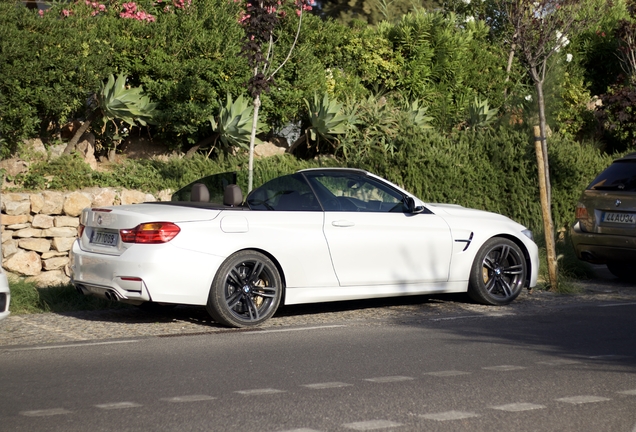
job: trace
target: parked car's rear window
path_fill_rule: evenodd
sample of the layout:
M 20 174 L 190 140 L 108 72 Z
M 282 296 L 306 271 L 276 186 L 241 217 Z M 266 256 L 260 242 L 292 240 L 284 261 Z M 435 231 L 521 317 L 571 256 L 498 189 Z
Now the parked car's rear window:
M 592 182 L 587 188 L 593 190 L 614 190 L 636 192 L 636 160 L 622 160 L 616 161 L 592 181 Z

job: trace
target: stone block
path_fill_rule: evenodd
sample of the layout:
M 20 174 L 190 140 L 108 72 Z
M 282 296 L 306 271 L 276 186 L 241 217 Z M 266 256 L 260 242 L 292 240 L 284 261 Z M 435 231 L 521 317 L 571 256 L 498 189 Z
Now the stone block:
M 65 275 L 64 271 L 61 270 L 45 271 L 36 276 L 26 278 L 25 280 L 30 283 L 34 283 L 38 287 L 42 288 L 55 286 L 66 285 L 70 283 L 70 278 Z
M 42 237 L 42 230 L 33 228 L 26 228 L 14 232 L 13 237 L 26 238 L 32 237 L 36 237 L 37 238 Z
M 44 229 L 53 227 L 54 225 L 54 217 L 42 214 L 38 214 L 33 217 L 33 219 L 31 223 L 32 227 L 36 228 L 40 228 Z
M 55 251 L 61 252 L 65 252 L 70 251 L 75 240 L 75 237 L 54 237 L 52 240 L 52 246 Z
M 24 223 L 22 224 L 8 225 L 7 228 L 15 231 L 20 230 L 31 227 L 31 225 L 27 223 Z
M 39 214 L 44 206 L 44 199 L 42 195 L 40 194 L 31 194 L 30 196 L 31 208 L 31 212 L 35 214 Z
M 114 205 L 116 197 L 116 192 L 111 189 L 103 188 L 105 189 L 100 189 L 94 193 L 93 200 L 91 206 L 94 207 L 99 207 L 110 206 Z
M 7 241 L 3 241 L 2 244 L 2 258 L 6 258 L 18 252 L 19 250 L 17 245 L 17 241 L 13 240 L 9 240 Z
M 48 271 L 53 270 L 59 270 L 64 268 L 69 262 L 69 257 L 55 257 L 49 259 L 43 260 L 42 265 L 44 270 Z
M 83 209 L 91 206 L 91 199 L 85 195 L 79 192 L 74 192 L 69 194 L 64 201 L 63 207 L 63 211 L 66 215 L 71 216 L 79 216 Z
M 68 252 L 62 252 L 50 251 L 41 254 L 41 258 L 44 260 L 51 258 L 58 257 L 68 257 Z
M 39 252 L 41 253 L 50 251 L 51 243 L 49 240 L 42 238 L 26 238 L 18 241 L 18 245 L 21 249 Z
M 3 214 L 1 217 L 1 221 L 2 225 L 11 225 L 24 224 L 28 222 L 30 217 L 26 214 L 18 215 L 7 215 Z
M 57 227 L 72 227 L 77 228 L 79 225 L 79 218 L 75 217 L 67 216 L 58 216 L 54 217 L 54 226 Z
M 146 201 L 146 194 L 142 192 L 138 191 L 128 190 L 123 190 L 120 195 L 120 201 L 122 205 L 141 203 Z
M 9 271 L 24 276 L 31 276 L 40 275 L 42 268 L 40 255 L 33 251 L 20 251 L 8 258 L 4 263 L 4 267 Z
M 10 201 L 4 202 L 3 200 L 3 207 L 7 215 L 29 215 L 30 213 L 31 205 L 29 201 Z
M 62 214 L 64 202 L 64 194 L 60 192 L 54 191 L 43 191 L 42 194 L 44 201 L 42 208 L 40 213 L 51 215 L 58 215 Z
M 42 230 L 42 237 L 77 237 L 77 229 L 72 227 L 54 227 L 48 229 Z

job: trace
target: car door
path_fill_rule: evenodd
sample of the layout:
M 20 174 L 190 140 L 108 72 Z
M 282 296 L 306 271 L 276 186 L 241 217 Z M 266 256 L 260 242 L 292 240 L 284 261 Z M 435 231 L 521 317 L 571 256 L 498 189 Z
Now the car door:
M 323 194 L 318 194 L 325 210 L 324 230 L 335 271 L 341 286 L 386 285 L 448 281 L 452 244 L 450 229 L 443 219 L 428 211 L 417 213 L 409 212 L 402 193 L 375 179 L 367 176 L 337 173 L 332 176 L 315 177 L 310 181 L 317 182 L 317 188 L 324 187 L 335 196 L 330 200 Z
M 259 247 L 274 256 L 283 268 L 287 288 L 297 288 L 338 287 L 339 284 L 334 271 L 326 240 L 323 233 L 324 213 L 314 194 L 302 175 L 294 174 L 273 179 L 253 191 L 247 198 L 247 203 L 252 211 L 245 213 L 249 226 L 252 241 L 258 240 L 258 244 L 252 244 L 251 247 Z

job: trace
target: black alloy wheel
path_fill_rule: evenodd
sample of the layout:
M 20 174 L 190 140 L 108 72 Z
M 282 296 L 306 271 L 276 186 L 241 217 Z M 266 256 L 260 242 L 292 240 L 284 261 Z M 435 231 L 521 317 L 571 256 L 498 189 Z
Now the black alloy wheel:
M 504 238 L 496 237 L 487 241 L 478 252 L 472 267 L 469 282 L 468 293 L 473 300 L 486 305 L 505 305 L 511 303 L 520 293 L 526 280 L 527 264 L 524 256 L 519 246 L 510 240 Z
M 258 252 L 248 250 L 239 252 L 228 258 L 221 266 L 216 275 L 209 294 L 207 310 L 217 323 L 232 327 L 247 327 L 259 325 L 271 317 L 276 312 L 282 297 L 282 281 L 276 265 L 266 256 Z

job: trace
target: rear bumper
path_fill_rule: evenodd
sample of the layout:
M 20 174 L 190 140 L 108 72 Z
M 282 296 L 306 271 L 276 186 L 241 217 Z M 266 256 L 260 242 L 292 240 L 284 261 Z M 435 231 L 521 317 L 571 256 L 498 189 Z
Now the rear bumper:
M 571 239 L 572 243 L 577 256 L 581 260 L 596 264 L 605 264 L 608 262 L 620 262 L 627 261 L 636 262 L 636 237 L 591 233 L 582 231 L 578 222 L 570 229 Z
M 127 303 L 138 304 L 145 301 L 179 304 L 206 305 L 212 281 L 217 269 L 223 261 L 222 257 L 176 248 L 170 244 L 146 245 L 133 245 L 120 255 L 108 255 L 82 250 L 77 240 L 72 247 L 70 267 L 72 284 L 82 293 Z

